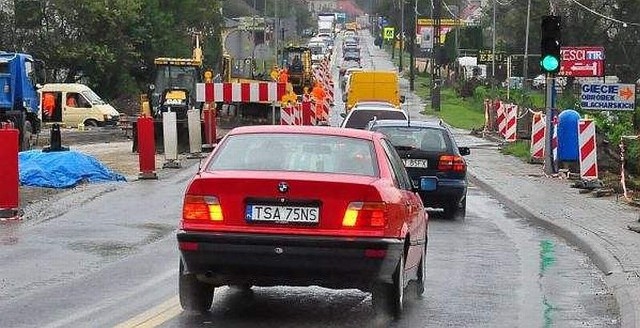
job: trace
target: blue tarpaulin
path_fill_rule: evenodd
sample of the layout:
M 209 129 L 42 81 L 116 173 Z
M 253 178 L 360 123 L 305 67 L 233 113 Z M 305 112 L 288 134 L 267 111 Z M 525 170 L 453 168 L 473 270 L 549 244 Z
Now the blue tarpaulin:
M 56 188 L 67 188 L 72 187 L 81 182 L 89 182 L 126 181 L 124 176 L 114 172 L 93 157 L 76 151 L 65 151 L 44 153 L 39 150 L 19 152 L 19 178 L 22 185 L 30 186 Z

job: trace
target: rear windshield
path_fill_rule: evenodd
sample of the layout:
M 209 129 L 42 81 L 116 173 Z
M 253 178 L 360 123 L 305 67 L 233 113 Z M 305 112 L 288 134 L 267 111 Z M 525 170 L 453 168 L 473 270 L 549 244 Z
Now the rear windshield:
M 279 171 L 351 174 L 371 176 L 378 176 L 378 167 L 372 142 L 368 140 L 345 137 L 301 134 L 245 134 L 243 135 L 233 135 L 228 138 L 207 168 L 207 170 L 244 170 Z
M 419 149 L 423 151 L 434 152 L 448 152 L 451 148 L 448 136 L 445 131 L 436 128 L 414 127 L 380 127 L 375 129 L 375 131 L 380 132 L 387 136 L 391 142 L 396 147 L 405 147 Z
M 391 110 L 355 110 L 348 119 L 348 120 L 343 127 L 349 128 L 364 129 L 370 121 L 376 118 L 377 120 L 388 119 L 405 120 L 407 119 L 404 113 L 399 110 L 395 111 Z

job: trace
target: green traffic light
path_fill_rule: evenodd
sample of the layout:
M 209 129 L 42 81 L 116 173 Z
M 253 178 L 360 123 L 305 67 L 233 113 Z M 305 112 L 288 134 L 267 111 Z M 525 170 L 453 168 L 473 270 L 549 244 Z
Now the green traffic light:
M 558 70 L 559 66 L 559 60 L 557 57 L 550 55 L 546 55 L 541 61 L 541 65 L 544 71 L 549 72 L 553 72 Z

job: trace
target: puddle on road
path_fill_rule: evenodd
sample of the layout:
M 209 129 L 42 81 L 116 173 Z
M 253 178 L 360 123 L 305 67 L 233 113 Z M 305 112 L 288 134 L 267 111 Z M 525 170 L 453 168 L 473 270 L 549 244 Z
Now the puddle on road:
M 103 241 L 99 242 L 95 241 L 82 241 L 70 243 L 69 245 L 71 249 L 84 252 L 91 253 L 104 258 L 110 258 L 126 256 L 136 251 L 143 246 L 159 241 L 175 230 L 174 226 L 166 224 L 150 223 L 144 223 L 146 224 L 126 225 L 121 225 L 121 226 L 138 230 L 146 230 L 145 237 L 138 242 L 131 243 L 116 241 Z

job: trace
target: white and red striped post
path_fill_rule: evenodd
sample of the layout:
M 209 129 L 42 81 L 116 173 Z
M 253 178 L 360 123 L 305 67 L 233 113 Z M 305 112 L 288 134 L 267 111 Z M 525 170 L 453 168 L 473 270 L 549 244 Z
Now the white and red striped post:
M 595 124 L 593 120 L 585 119 L 581 119 L 578 124 L 579 136 L 579 148 L 580 170 L 580 175 L 582 179 L 589 180 L 593 180 L 598 179 L 596 133 Z
M 498 131 L 500 135 L 504 136 L 506 132 L 506 118 L 505 114 L 506 110 L 506 104 L 501 101 L 499 101 L 496 108 L 497 110 L 497 119 Z
M 312 103 L 310 97 L 304 97 L 303 95 L 303 102 L 301 103 L 302 115 L 302 125 L 316 125 L 316 120 L 315 113 L 313 110 Z
M 517 139 L 517 119 L 518 107 L 512 104 L 508 104 L 506 109 L 505 122 L 506 120 L 505 129 L 505 140 L 508 142 L 515 142 Z
M 530 154 L 532 159 L 540 160 L 544 160 L 544 153 L 545 131 L 545 119 L 542 113 L 538 112 L 533 114 L 532 125 L 531 139 Z
M 290 104 L 285 105 L 287 106 L 281 106 L 280 113 L 280 125 L 296 125 L 296 113 L 295 108 Z

